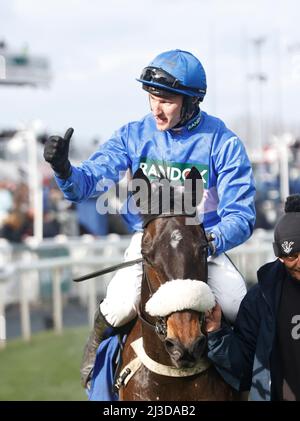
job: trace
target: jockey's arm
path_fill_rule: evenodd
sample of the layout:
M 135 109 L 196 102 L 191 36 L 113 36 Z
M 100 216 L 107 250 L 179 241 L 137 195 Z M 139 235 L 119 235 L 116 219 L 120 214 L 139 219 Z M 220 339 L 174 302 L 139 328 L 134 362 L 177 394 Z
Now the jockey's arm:
M 118 183 L 131 164 L 127 151 L 126 142 L 126 135 L 127 127 L 125 126 L 117 131 L 114 136 L 102 145 L 88 160 L 84 161 L 77 167 L 71 165 L 71 175 L 65 180 L 55 176 L 56 181 L 65 198 L 73 202 L 82 202 L 90 197 L 98 195 L 102 192 L 107 180 Z
M 224 252 L 244 242 L 251 236 L 255 221 L 255 207 L 254 202 L 255 188 L 251 165 L 243 144 L 235 135 L 226 140 L 214 154 L 213 159 L 214 166 L 217 173 L 217 190 L 219 201 L 217 212 L 221 220 L 218 224 L 209 230 L 214 238 L 214 242 L 217 254 Z

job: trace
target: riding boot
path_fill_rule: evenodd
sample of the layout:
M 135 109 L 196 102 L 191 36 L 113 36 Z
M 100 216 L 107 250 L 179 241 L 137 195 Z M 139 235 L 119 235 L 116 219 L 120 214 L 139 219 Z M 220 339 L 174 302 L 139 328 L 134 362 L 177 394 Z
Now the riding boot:
M 107 327 L 104 322 L 98 306 L 96 313 L 95 311 L 94 321 L 94 325 L 92 331 L 91 331 L 85 346 L 81 365 L 80 369 L 81 379 L 81 383 L 83 387 L 89 389 L 92 376 L 92 371 L 94 366 L 97 350 L 102 339 L 103 334 L 106 327 Z

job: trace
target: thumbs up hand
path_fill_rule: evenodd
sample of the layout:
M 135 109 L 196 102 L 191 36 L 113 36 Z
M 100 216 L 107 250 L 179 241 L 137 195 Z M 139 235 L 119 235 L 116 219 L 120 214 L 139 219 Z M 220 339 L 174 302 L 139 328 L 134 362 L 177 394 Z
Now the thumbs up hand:
M 44 159 L 49 162 L 52 168 L 58 176 L 63 179 L 67 179 L 71 174 L 71 165 L 68 158 L 70 140 L 73 134 L 74 130 L 73 128 L 69 128 L 65 133 L 64 137 L 58 136 L 50 136 L 47 140 L 45 144 L 44 151 Z

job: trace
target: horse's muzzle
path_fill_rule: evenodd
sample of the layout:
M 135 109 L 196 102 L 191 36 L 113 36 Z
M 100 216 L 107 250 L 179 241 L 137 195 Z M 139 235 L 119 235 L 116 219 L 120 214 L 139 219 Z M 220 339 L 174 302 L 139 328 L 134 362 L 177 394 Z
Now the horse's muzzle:
M 192 368 L 198 361 L 203 355 L 206 349 L 207 340 L 205 336 L 201 335 L 196 339 L 188 346 L 184 346 L 181 342 L 176 339 L 172 338 L 166 338 L 165 342 L 165 346 L 168 353 L 175 367 L 180 368 Z

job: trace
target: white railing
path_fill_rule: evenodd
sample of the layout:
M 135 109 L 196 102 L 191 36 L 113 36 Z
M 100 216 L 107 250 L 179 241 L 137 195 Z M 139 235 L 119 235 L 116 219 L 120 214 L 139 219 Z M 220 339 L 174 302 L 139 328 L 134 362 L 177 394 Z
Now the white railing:
M 275 260 L 272 244 L 273 238 L 272 239 L 273 234 L 265 231 L 261 231 L 254 234 L 250 240 L 243 244 L 231 250 L 227 253 L 235 265 L 244 277 L 246 281 L 248 286 L 250 286 L 257 282 L 257 271 L 261 266 L 270 261 Z
M 105 275 L 100 279 L 96 278 L 80 283 L 72 283 L 72 279 L 81 275 L 122 262 L 124 251 L 129 243 L 129 237 L 121 237 L 114 235 L 99 239 L 87 238 L 67 239 L 46 240 L 39 244 L 31 244 L 15 249 L 8 244 L 6 249 L 4 244 L 0 244 L 0 260 L 2 258 L 2 273 L 0 270 L 0 348 L 6 345 L 6 326 L 5 307 L 12 302 L 20 304 L 21 326 L 21 332 L 23 340 L 28 341 L 31 337 L 30 304 L 38 301 L 40 293 L 40 279 L 45 270 L 50 277 L 52 293 L 52 307 L 54 328 L 57 333 L 61 333 L 63 329 L 63 311 L 62 282 L 67 270 L 69 284 L 71 284 L 69 294 L 78 297 L 87 307 L 89 322 L 92 326 L 96 304 L 97 296 L 104 296 L 108 284 L 113 274 Z M 274 258 L 272 251 L 272 241 L 269 233 L 263 232 L 256 232 L 248 242 L 232 250 L 228 254 L 245 278 L 248 284 L 256 283 L 256 272 L 259 267 Z M 41 254 L 46 254 L 56 250 L 62 246 L 67 252 L 68 256 L 41 258 Z M 7 261 L 3 266 L 3 255 Z
M 63 327 L 62 316 L 63 304 L 61 286 L 63 269 L 68 268 L 73 269 L 76 277 L 79 273 L 75 270 L 79 267 L 83 273 L 94 271 L 100 268 L 112 265 L 120 262 L 120 258 L 111 258 L 85 257 L 83 260 L 71 258 L 57 257 L 59 258 L 46 259 L 30 263 L 17 263 L 13 271 L 8 274 L 2 275 L 0 277 L 1 292 L 2 302 L 0 302 L 0 318 L 4 321 L 0 327 L 0 338 L 5 340 L 6 336 L 5 332 L 5 306 L 3 289 L 5 282 L 9 282 L 9 278 L 13 276 L 18 278 L 19 282 L 19 299 L 21 318 L 21 326 L 22 336 L 24 340 L 29 340 L 31 336 L 30 309 L 30 304 L 33 300 L 29 298 L 30 284 L 28 275 L 34 271 L 38 272 L 46 269 L 52 273 L 52 294 L 53 312 L 54 328 L 56 332 L 60 333 Z M 96 308 L 96 289 L 95 285 L 97 278 L 89 280 L 86 284 L 88 287 L 88 308 L 89 320 L 92 325 L 93 318 Z M 79 283 L 76 285 L 79 290 L 82 284 Z
M 92 324 L 96 307 L 97 296 L 104 296 L 107 285 L 113 274 L 105 275 L 101 279 L 95 278 L 83 283 L 72 283 L 73 278 L 122 262 L 124 252 L 130 241 L 129 237 L 112 235 L 105 238 L 96 240 L 91 237 L 81 237 L 77 239 L 64 239 L 60 237 L 55 240 L 47 240 L 40 244 L 29 243 L 24 246 L 13 247 L 8 243 L 6 248 L 3 241 L 0 245 L 0 259 L 2 255 L 2 269 L 0 273 L 0 348 L 6 345 L 6 326 L 5 309 L 8 304 L 16 303 L 20 305 L 21 327 L 22 338 L 27 341 L 31 338 L 30 304 L 39 301 L 41 279 L 46 272 L 50 277 L 52 293 L 52 305 L 54 328 L 58 334 L 63 330 L 63 303 L 61 286 L 67 269 L 68 281 L 70 285 L 69 295 L 78 297 L 87 307 L 89 322 Z M 45 255 L 59 249 L 67 251 L 68 256 L 62 257 L 40 258 L 41 254 Z M 3 261 L 7 260 L 5 265 Z

